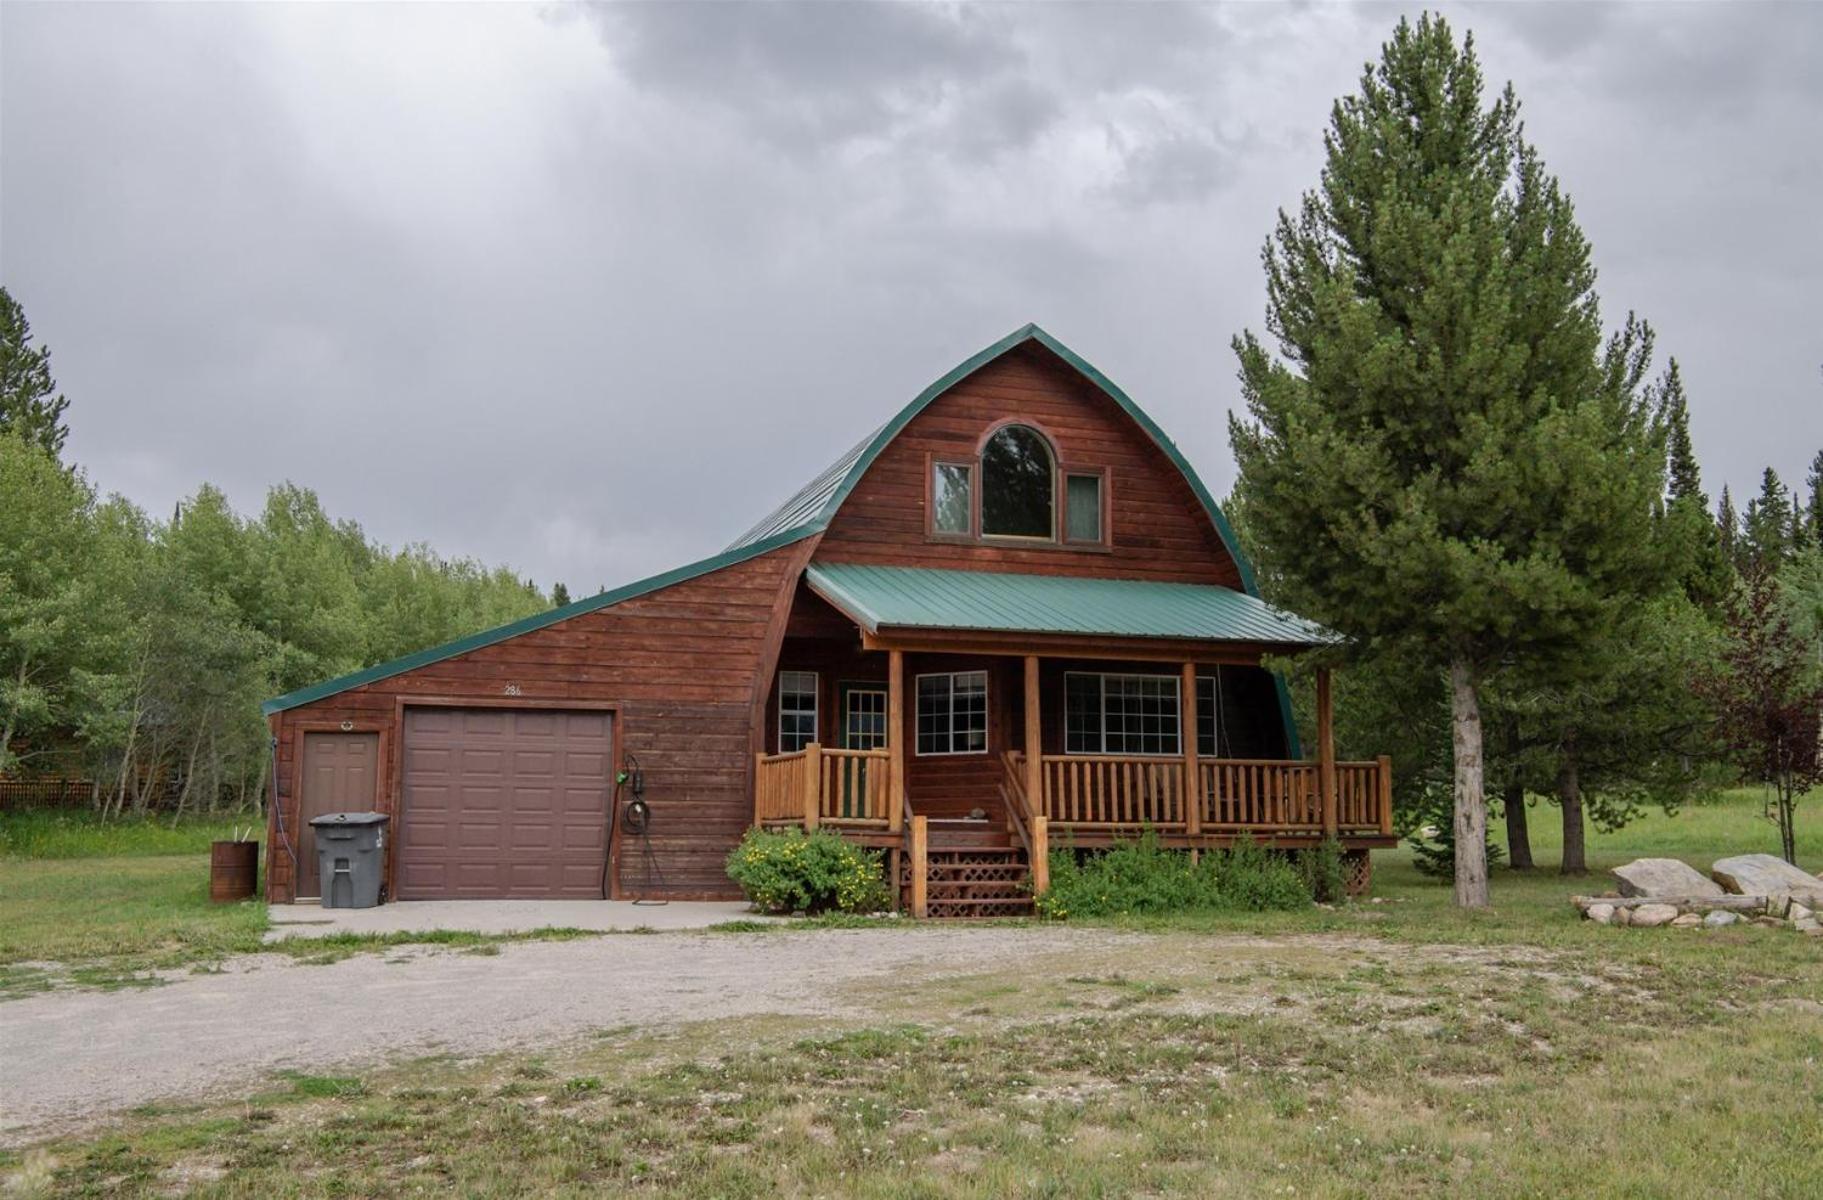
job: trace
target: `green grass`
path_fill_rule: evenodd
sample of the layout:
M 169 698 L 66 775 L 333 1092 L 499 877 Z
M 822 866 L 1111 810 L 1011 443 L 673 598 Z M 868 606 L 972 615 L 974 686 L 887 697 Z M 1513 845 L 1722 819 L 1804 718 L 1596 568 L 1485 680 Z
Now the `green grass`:
M 255 840 L 261 840 L 264 824 L 258 817 L 192 816 L 174 820 L 168 817 L 125 817 L 107 822 L 88 812 L 25 810 L 0 813 L 0 859 L 57 859 L 206 854 L 212 841 L 227 840 L 250 831 Z
M 1492 911 L 1464 915 L 1399 852 L 1376 856 L 1376 902 L 1294 913 L 1219 914 L 1127 924 L 1142 936 L 1099 938 L 1009 971 L 898 977 L 855 987 L 842 997 L 862 1019 L 794 1014 L 653 1030 L 617 1027 L 570 1044 L 476 1061 L 441 1057 L 358 1074 L 282 1075 L 238 1102 L 148 1107 L 103 1130 L 0 1156 L 6 1195 L 392 1196 L 400 1195 L 1012 1197 L 1215 1196 L 1452 1196 L 1813 1197 L 1823 1167 L 1823 943 L 1780 929 L 1628 930 L 1578 921 L 1565 897 L 1606 887 L 1606 879 L 1496 871 Z M 1592 869 L 1646 854 L 1676 854 L 1705 869 L 1714 856 L 1769 848 L 1751 793 L 1591 839 Z M 1555 829 L 1534 820 L 1539 860 L 1554 867 Z M 1813 833 L 1802 842 L 1813 870 L 1822 847 Z M 729 931 L 777 931 L 775 924 L 738 923 Z

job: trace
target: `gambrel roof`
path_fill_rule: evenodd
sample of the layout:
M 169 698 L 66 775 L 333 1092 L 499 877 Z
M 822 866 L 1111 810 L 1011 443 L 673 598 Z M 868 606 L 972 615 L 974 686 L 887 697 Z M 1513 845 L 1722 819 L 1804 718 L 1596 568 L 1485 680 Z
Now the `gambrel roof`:
M 1217 503 L 1174 443 L 1131 398 L 1080 356 L 1035 324 L 1028 324 L 962 362 L 923 391 L 889 421 L 843 455 L 731 545 L 729 551 L 780 535 L 805 536 L 825 530 L 844 500 L 879 455 L 908 424 L 941 395 L 983 367 L 1027 342 L 1043 346 L 1102 392 L 1130 417 L 1180 472 L 1196 496 L 1235 563 L 1247 594 L 1258 595 L 1252 570 Z

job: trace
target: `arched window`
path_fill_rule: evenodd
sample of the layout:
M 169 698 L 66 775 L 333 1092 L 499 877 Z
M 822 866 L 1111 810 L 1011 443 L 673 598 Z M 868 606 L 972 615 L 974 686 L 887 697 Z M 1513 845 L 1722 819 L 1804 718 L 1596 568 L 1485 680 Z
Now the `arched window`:
M 983 535 L 1050 539 L 1055 537 L 1053 509 L 1055 501 L 1054 466 L 1051 450 L 1045 438 L 1031 427 L 1010 424 L 995 432 L 981 451 L 981 528 Z

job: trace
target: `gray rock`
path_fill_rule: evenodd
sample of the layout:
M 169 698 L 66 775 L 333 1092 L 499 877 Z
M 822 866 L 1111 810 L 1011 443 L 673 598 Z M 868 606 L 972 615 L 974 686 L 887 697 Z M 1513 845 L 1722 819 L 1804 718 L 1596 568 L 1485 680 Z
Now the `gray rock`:
M 1823 923 L 1813 917 L 1795 920 L 1791 921 L 1793 928 L 1800 932 L 1810 934 L 1823 933 Z
M 1612 922 L 1616 911 L 1614 906 L 1606 904 L 1595 904 L 1588 907 L 1585 911 L 1585 916 L 1590 920 L 1600 924 L 1607 925 Z
M 1714 863 L 1711 872 L 1712 877 L 1730 892 L 1743 895 L 1781 896 L 1799 898 L 1809 905 L 1823 905 L 1823 881 L 1771 854 L 1751 854 L 1725 858 Z
M 1696 913 L 1682 913 L 1670 922 L 1673 927 L 1686 928 L 1700 927 L 1703 923 L 1703 918 Z
M 1716 910 L 1708 913 L 1703 919 L 1703 924 L 1710 928 L 1719 928 L 1728 926 L 1738 923 L 1740 919 L 1738 915 L 1732 912 L 1723 910 Z
M 1665 904 L 1645 904 L 1632 909 L 1630 924 L 1636 927 L 1655 927 L 1673 922 L 1680 915 L 1676 906 Z
M 1629 897 L 1695 897 L 1718 896 L 1725 894 L 1721 886 L 1681 860 L 1670 858 L 1642 858 L 1612 869 L 1620 894 Z
M 1814 910 L 1804 904 L 1793 901 L 1788 907 L 1785 916 L 1794 922 L 1810 918 L 1815 916 Z

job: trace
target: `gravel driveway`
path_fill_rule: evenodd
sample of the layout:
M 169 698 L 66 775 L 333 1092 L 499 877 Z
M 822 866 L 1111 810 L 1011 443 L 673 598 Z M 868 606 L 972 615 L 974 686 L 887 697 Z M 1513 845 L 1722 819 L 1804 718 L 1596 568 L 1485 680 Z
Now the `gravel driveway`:
M 844 997 L 845 986 L 894 976 L 1019 970 L 1035 958 L 1128 940 L 1120 935 L 1091 931 L 984 928 L 610 936 L 580 941 L 507 943 L 494 957 L 433 950 L 360 955 L 329 965 L 302 965 L 288 957 L 259 955 L 233 960 L 224 974 L 187 975 L 152 990 L 50 993 L 0 1005 L 0 1143 L 12 1144 L 86 1124 L 150 1100 L 250 1091 L 273 1070 L 288 1067 L 319 1072 L 432 1053 L 479 1053 L 549 1044 L 598 1028 L 625 1024 L 672 1025 L 703 1019 L 769 1013 L 861 1015 Z

